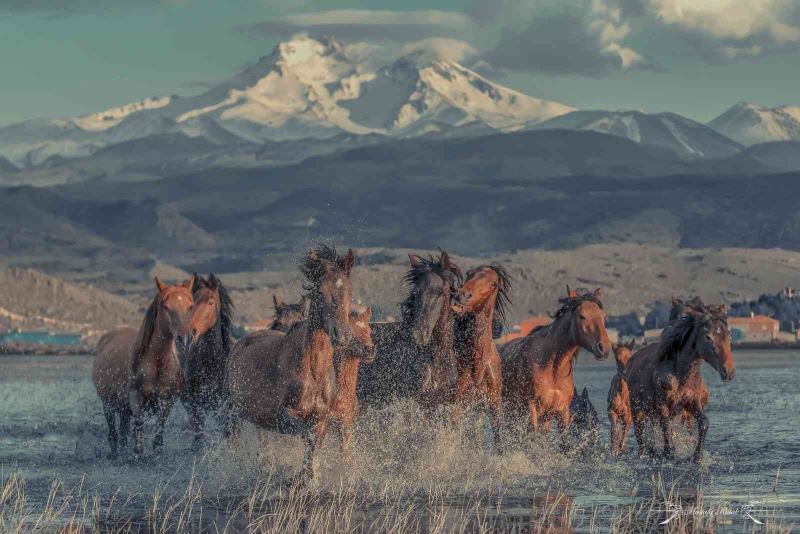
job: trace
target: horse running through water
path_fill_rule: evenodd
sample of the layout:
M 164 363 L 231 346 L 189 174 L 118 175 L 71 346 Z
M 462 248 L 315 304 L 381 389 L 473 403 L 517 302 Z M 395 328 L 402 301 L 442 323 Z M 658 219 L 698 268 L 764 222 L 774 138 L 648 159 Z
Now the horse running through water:
M 352 288 L 350 277 L 355 258 L 352 249 L 342 258 L 331 246 L 319 245 L 316 249 L 310 250 L 300 269 L 305 279 L 309 302 L 307 321 L 298 324 L 286 334 L 261 332 L 246 337 L 234 346 L 228 361 L 226 382 L 230 398 L 232 421 L 231 433 L 235 431 L 239 418 L 244 418 L 259 427 L 285 434 L 303 436 L 305 448 L 303 466 L 299 476 L 302 481 L 314 476 L 314 451 L 324 438 L 335 393 L 334 350 L 341 350 L 350 344 L 352 337 L 349 316 Z
M 382 407 L 397 398 L 414 398 L 428 408 L 450 400 L 456 379 L 456 365 L 454 351 L 454 313 L 451 306 L 451 300 L 463 278 L 461 271 L 446 252 L 441 252 L 438 258 L 409 254 L 410 269 L 404 277 L 409 293 L 401 305 L 402 320 L 398 322 L 374 324 L 372 333 L 376 348 L 375 363 L 361 367 L 357 386 L 358 398 L 365 406 Z
M 552 324 L 535 329 L 525 337 L 510 341 L 500 347 L 502 370 L 504 410 L 508 415 L 527 418 L 530 431 L 549 430 L 551 420 L 557 422 L 562 441 L 562 448 L 568 448 L 568 430 L 571 418 L 569 409 L 575 390 L 573 376 L 574 363 L 580 348 L 592 352 L 597 360 L 606 360 L 613 350 L 605 326 L 605 315 L 600 298 L 600 291 L 576 293 L 568 288 L 566 297 L 559 299 L 561 306 L 554 315 Z
M 626 439 L 632 425 L 632 415 L 630 405 L 630 392 L 625 376 L 625 368 L 632 355 L 636 340 L 632 339 L 624 344 L 615 344 L 613 348 L 617 367 L 617 371 L 611 382 L 607 400 L 607 411 L 610 424 L 611 454 L 616 456 L 622 453 L 626 448 Z
M 375 355 L 370 324 L 372 311 L 369 307 L 362 313 L 350 312 L 350 323 L 353 334 L 353 341 L 349 346 L 336 350 L 334 356 L 334 362 L 336 377 L 336 394 L 331 411 L 331 418 L 340 425 L 340 451 L 344 454 L 348 452 L 352 437 L 352 430 L 359 411 L 359 407 L 356 389 L 360 365 L 373 363 Z
M 163 444 L 164 427 L 173 404 L 180 394 L 184 381 L 182 370 L 191 346 L 213 325 L 200 316 L 193 314 L 192 279 L 174 286 L 167 286 L 156 277 L 157 294 L 149 306 L 139 330 L 128 328 L 119 328 L 108 333 L 99 340 L 92 371 L 92 379 L 102 403 L 109 430 L 108 437 L 112 457 L 117 456 L 119 444 L 125 449 L 131 418 L 133 422 L 136 457 L 143 457 L 143 431 L 145 412 L 153 413 L 159 420 L 153 444 L 154 451 L 159 451 Z
M 273 295 L 273 300 L 275 315 L 275 319 L 268 329 L 285 333 L 289 331 L 294 325 L 305 320 L 306 312 L 306 297 L 304 296 L 296 303 L 286 303 Z
M 455 352 L 457 363 L 457 380 L 453 400 L 456 406 L 454 416 L 458 416 L 461 410 L 468 405 L 481 404 L 487 407 L 491 417 L 495 447 L 500 449 L 500 429 L 502 397 L 502 382 L 500 357 L 493 340 L 493 335 L 496 325 L 495 318 L 504 319 L 506 308 L 509 304 L 510 278 L 502 266 L 493 264 L 476 268 L 468 272 L 464 283 L 455 294 L 453 308 L 457 315 L 455 322 Z
M 581 394 L 574 390 L 572 400 L 570 404 L 571 423 L 569 429 L 570 437 L 570 441 L 575 451 L 587 453 L 601 448 L 599 417 L 595 408 L 589 397 L 587 388 L 584 388 Z
M 192 291 L 194 300 L 192 315 L 203 324 L 213 324 L 210 328 L 192 344 L 183 371 L 186 380 L 182 390 L 181 399 L 188 413 L 194 437 L 193 446 L 196 450 L 201 446 L 204 421 L 209 413 L 216 412 L 223 406 L 225 364 L 232 346 L 231 332 L 234 307 L 228 292 L 219 279 L 212 272 L 207 279 L 195 274 Z
M 670 321 L 662 333 L 660 343 L 643 348 L 634 354 L 625 368 L 625 375 L 630 389 L 631 403 L 635 431 L 640 457 L 647 452 L 655 453 L 653 446 L 646 446 L 644 433 L 646 422 L 657 422 L 662 431 L 664 440 L 663 457 L 670 459 L 675 457 L 670 421 L 685 411 L 693 415 L 698 427 L 698 440 L 692 457 L 694 462 L 700 462 L 709 424 L 704 408 L 704 392 L 707 401 L 707 390 L 700 371 L 703 360 L 709 363 L 719 374 L 722 380 L 727 382 L 733 379 L 735 374 L 735 363 L 730 346 L 730 334 L 723 306 L 707 306 L 698 300 L 690 303 L 681 315 Z

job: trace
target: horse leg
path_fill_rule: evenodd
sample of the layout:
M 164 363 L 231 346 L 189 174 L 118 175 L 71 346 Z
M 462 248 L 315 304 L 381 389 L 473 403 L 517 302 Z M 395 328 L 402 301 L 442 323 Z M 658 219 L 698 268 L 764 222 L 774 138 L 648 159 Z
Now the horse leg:
M 169 416 L 174 400 L 166 400 L 158 403 L 158 410 L 157 428 L 153 443 L 153 449 L 154 453 L 160 453 L 163 448 L 163 442 L 165 426 Z
M 118 453 L 118 434 L 116 426 L 116 410 L 110 406 L 104 403 L 104 407 L 103 408 L 108 427 L 108 440 L 110 448 L 109 458 L 116 458 Z
M 304 433 L 304 454 L 302 468 L 299 474 L 299 482 L 303 484 L 314 479 L 315 474 L 314 457 L 316 449 L 323 441 L 327 431 L 327 417 L 323 417 L 313 425 L 314 426 Z
M 534 433 L 538 433 L 539 429 L 539 415 L 537 406 L 535 400 L 528 400 L 529 422 L 529 430 Z
M 630 412 L 626 412 L 623 416 L 623 425 L 621 433 L 619 437 L 619 453 L 621 453 L 627 449 L 626 445 L 627 437 L 630 431 L 632 424 L 632 417 Z
M 659 413 L 659 423 L 662 431 L 664 444 L 663 449 L 663 458 L 669 460 L 674 459 L 675 454 L 670 423 L 671 423 L 668 411 L 665 413 Z
M 135 390 L 129 391 L 129 403 L 133 424 L 132 426 L 134 438 L 134 454 L 137 459 L 141 459 L 144 454 L 144 403 L 142 393 Z
M 636 412 L 633 419 L 635 435 L 638 447 L 638 454 L 640 458 L 644 458 L 648 449 L 645 443 L 645 418 L 643 412 Z
M 610 432 L 611 452 L 613 456 L 617 456 L 621 453 L 620 438 L 621 427 L 619 418 L 617 414 L 614 410 L 608 410 L 608 416 L 610 424 Z
M 698 441 L 693 456 L 693 462 L 698 463 L 702 460 L 702 457 L 704 445 L 709 426 L 709 421 L 703 410 L 702 406 L 697 406 L 694 411 L 695 419 L 697 420 L 698 428 Z
M 197 452 L 201 450 L 203 441 L 202 435 L 204 423 L 204 419 L 203 414 L 198 402 L 191 402 L 189 409 L 190 426 L 192 430 L 193 436 L 192 451 Z
M 119 445 L 123 451 L 127 449 L 128 434 L 130 431 L 131 409 L 126 405 L 120 412 L 119 417 Z
M 502 412 L 502 402 L 498 394 L 498 398 L 492 399 L 489 404 L 489 411 L 491 419 L 491 424 L 493 435 L 493 441 L 495 449 L 498 454 L 502 454 L 503 450 L 501 436 Z
M 569 451 L 571 447 L 569 440 L 568 432 L 571 420 L 568 406 L 567 408 L 555 414 L 555 416 L 560 436 L 560 444 L 561 452 L 565 453 Z

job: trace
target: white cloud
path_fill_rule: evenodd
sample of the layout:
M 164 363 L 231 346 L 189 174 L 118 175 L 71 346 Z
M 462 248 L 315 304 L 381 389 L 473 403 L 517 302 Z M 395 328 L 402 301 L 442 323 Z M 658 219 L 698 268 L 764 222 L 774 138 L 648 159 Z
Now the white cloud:
M 759 56 L 772 51 L 800 47 L 800 0 L 634 0 L 628 4 L 638 3 L 634 10 L 664 28 L 677 32 L 676 38 L 680 38 L 681 33 L 692 36 L 694 46 L 706 57 L 728 59 Z
M 493 2 L 489 0 L 480 0 L 471 7 L 477 19 L 500 25 L 501 36 L 497 46 L 486 54 L 486 60 L 502 68 L 564 74 L 578 74 L 599 75 L 614 71 L 651 67 L 650 61 L 642 54 L 624 42 L 631 30 L 628 22 L 624 20 L 621 8 L 604 0 L 504 0 L 499 5 L 504 12 L 492 11 Z M 492 17 L 481 17 L 481 13 L 489 13 Z M 479 3 L 486 3 L 486 7 L 478 7 Z M 509 24 L 512 30 L 503 30 Z

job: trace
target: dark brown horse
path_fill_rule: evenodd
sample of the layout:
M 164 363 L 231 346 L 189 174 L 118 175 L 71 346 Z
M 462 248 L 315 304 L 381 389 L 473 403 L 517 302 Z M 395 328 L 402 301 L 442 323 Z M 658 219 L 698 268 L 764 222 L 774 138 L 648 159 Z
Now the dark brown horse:
M 294 325 L 305 320 L 306 312 L 306 297 L 304 296 L 296 303 L 286 303 L 273 295 L 275 318 L 269 329 L 285 333 L 289 331 Z
M 157 451 L 162 447 L 164 427 L 173 404 L 180 394 L 184 381 L 182 369 L 192 345 L 212 324 L 193 314 L 192 279 L 178 285 L 168 286 L 156 278 L 157 293 L 147 310 L 140 329 L 122 328 L 111 331 L 99 340 L 92 372 L 93 382 L 102 402 L 109 429 L 109 441 L 112 456 L 117 456 L 118 444 L 125 448 L 129 423 L 132 417 L 135 442 L 135 454 L 140 458 L 143 454 L 143 431 L 145 412 L 154 413 L 158 418 L 158 425 L 152 448 Z
M 454 314 L 451 305 L 451 299 L 463 278 L 460 270 L 445 251 L 438 258 L 409 255 L 410 269 L 405 277 L 409 295 L 401 304 L 402 321 L 398 322 L 374 324 L 372 333 L 376 346 L 376 358 L 374 364 L 361 366 L 357 385 L 358 397 L 365 406 L 383 406 L 397 398 L 415 398 L 427 407 L 451 400 L 457 374 L 453 338 Z
M 674 451 L 670 421 L 685 411 L 690 412 L 698 423 L 698 439 L 692 461 L 700 462 L 708 429 L 708 419 L 704 411 L 703 393 L 706 388 L 699 369 L 703 361 L 708 362 L 719 374 L 723 381 L 733 380 L 735 373 L 735 363 L 730 346 L 730 335 L 723 306 L 708 307 L 696 301 L 669 323 L 662 333 L 660 343 L 646 347 L 635 353 L 626 366 L 625 374 L 630 390 L 634 427 L 640 455 L 654 451 L 652 446 L 646 446 L 644 433 L 646 424 L 657 422 L 662 431 L 664 442 L 663 457 L 674 458 Z
M 465 406 L 479 404 L 486 406 L 491 416 L 494 441 L 496 448 L 500 448 L 500 431 L 502 396 L 502 382 L 500 356 L 493 340 L 495 317 L 504 320 L 506 307 L 509 303 L 510 279 L 505 269 L 497 264 L 475 268 L 469 271 L 463 284 L 455 295 L 453 309 L 457 313 L 455 329 L 455 349 L 458 376 L 453 401 L 456 405 L 456 417 Z
M 304 480 L 314 476 L 313 458 L 314 451 L 326 434 L 329 416 L 335 395 L 334 349 L 345 349 L 352 340 L 349 313 L 352 290 L 350 275 L 355 259 L 352 249 L 343 258 L 331 247 L 321 245 L 310 251 L 300 267 L 306 281 L 309 303 L 308 320 L 298 324 L 285 335 L 278 332 L 261 332 L 246 337 L 236 344 L 228 361 L 226 382 L 235 426 L 237 418 L 243 418 L 262 428 L 286 434 L 303 436 L 305 445 L 304 463 L 299 477 Z
M 343 454 L 348 452 L 352 437 L 352 430 L 359 411 L 359 407 L 356 389 L 360 365 L 372 363 L 375 356 L 370 324 L 372 311 L 368 307 L 363 313 L 350 312 L 350 323 L 354 336 L 353 341 L 349 346 L 336 351 L 334 357 L 336 377 L 336 394 L 330 416 L 339 424 L 340 432 L 340 450 Z
M 181 395 L 181 399 L 188 412 L 194 436 L 194 448 L 198 449 L 202 442 L 202 433 L 205 419 L 208 414 L 219 410 L 223 403 L 225 365 L 232 346 L 231 332 L 234 307 L 228 292 L 219 279 L 212 272 L 207 279 L 194 274 L 193 296 L 194 300 L 192 314 L 193 320 L 212 325 L 192 346 L 186 359 L 183 373 L 186 380 Z
M 610 424 L 611 442 L 611 453 L 616 456 L 622 453 L 626 447 L 626 439 L 632 425 L 632 415 L 630 405 L 630 392 L 625 376 L 625 368 L 632 355 L 636 340 L 632 339 L 625 344 L 614 344 L 614 353 L 617 367 L 617 371 L 611 382 L 607 402 L 607 411 Z
M 549 431 L 549 422 L 554 419 L 557 423 L 561 434 L 563 449 L 569 446 L 567 431 L 571 420 L 569 407 L 574 394 L 573 368 L 580 348 L 592 352 L 599 361 L 610 357 L 612 346 L 605 328 L 605 315 L 600 298 L 600 290 L 578 293 L 567 288 L 567 297 L 559 299 L 560 309 L 555 313 L 551 324 L 535 329 L 525 337 L 510 341 L 500 347 L 502 366 L 504 408 L 511 416 L 526 416 L 530 430 L 537 432 L 542 428 Z

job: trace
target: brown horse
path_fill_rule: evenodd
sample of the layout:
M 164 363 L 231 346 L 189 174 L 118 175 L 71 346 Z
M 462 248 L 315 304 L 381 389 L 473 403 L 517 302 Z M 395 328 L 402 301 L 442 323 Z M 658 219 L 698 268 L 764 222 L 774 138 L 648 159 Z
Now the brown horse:
M 625 344 L 615 344 L 613 348 L 617 367 L 617 372 L 612 379 L 608 395 L 607 411 L 610 424 L 611 440 L 611 453 L 616 456 L 622 453 L 626 447 L 626 439 L 632 425 L 632 415 L 630 405 L 630 395 L 628 386 L 625 376 L 625 368 L 632 355 L 635 344 L 635 339 L 631 339 Z
M 226 289 L 218 278 L 212 272 L 207 279 L 194 274 L 193 296 L 194 300 L 192 315 L 193 320 L 212 325 L 192 346 L 188 356 L 184 361 L 183 373 L 186 380 L 181 395 L 181 399 L 188 412 L 194 436 L 194 448 L 198 449 L 202 443 L 202 434 L 205 418 L 209 413 L 218 411 L 223 404 L 225 364 L 232 346 L 231 332 L 234 309 L 232 301 Z
M 305 320 L 306 312 L 306 297 L 304 296 L 296 303 L 286 303 L 273 295 L 275 318 L 269 329 L 285 333 L 289 331 L 294 325 Z
M 350 277 L 355 258 L 352 249 L 342 258 L 331 246 L 319 245 L 316 249 L 310 250 L 300 269 L 305 278 L 309 302 L 308 319 L 285 334 L 260 332 L 244 338 L 234 348 L 228 361 L 226 382 L 230 397 L 233 419 L 230 431 L 234 431 L 240 417 L 262 428 L 292 435 L 303 435 L 305 452 L 300 479 L 304 480 L 314 475 L 313 459 L 314 451 L 326 434 L 328 419 L 335 395 L 334 348 L 341 349 L 349 345 L 352 338 L 349 316 L 352 288 Z
M 669 323 L 662 333 L 660 343 L 646 347 L 635 353 L 626 366 L 626 377 L 630 390 L 634 427 L 640 455 L 654 451 L 652 447 L 645 444 L 645 423 L 657 421 L 662 430 L 664 441 L 663 457 L 674 458 L 674 451 L 670 423 L 672 418 L 686 410 L 693 415 L 698 424 L 698 439 L 692 461 L 700 462 L 708 429 L 708 421 L 703 404 L 704 390 L 707 399 L 707 391 L 700 372 L 700 366 L 704 360 L 717 370 L 723 381 L 733 380 L 735 373 L 735 363 L 730 346 L 730 335 L 724 310 L 722 306 L 708 307 L 697 301 Z
M 353 342 L 347 347 L 336 351 L 334 355 L 336 378 L 336 394 L 331 411 L 331 417 L 340 425 L 340 451 L 344 454 L 348 451 L 352 438 L 352 431 L 359 409 L 356 389 L 359 369 L 361 363 L 369 364 L 374 360 L 375 354 L 369 321 L 373 312 L 368 307 L 363 313 L 350 312 L 350 323 L 354 336 Z
M 192 279 L 178 285 L 166 286 L 156 276 L 157 293 L 147 310 L 140 329 L 122 328 L 111 331 L 99 340 L 92 372 L 93 382 L 101 400 L 109 429 L 109 441 L 112 457 L 118 453 L 118 442 L 125 448 L 129 423 L 132 417 L 135 442 L 135 454 L 140 458 L 143 454 L 143 429 L 145 412 L 154 413 L 158 418 L 158 425 L 153 445 L 154 452 L 162 448 L 164 427 L 172 406 L 180 393 L 184 382 L 182 368 L 192 344 L 212 326 L 193 314 Z M 117 415 L 119 419 L 119 429 L 117 429 Z
M 480 403 L 487 406 L 491 416 L 494 441 L 496 448 L 500 448 L 500 430 L 502 395 L 502 382 L 500 356 L 493 340 L 493 328 L 496 324 L 495 317 L 504 319 L 506 307 L 509 303 L 510 277 L 501 265 L 493 264 L 476 268 L 468 272 L 464 283 L 455 295 L 452 308 L 457 313 L 455 331 L 455 347 L 458 377 L 453 398 L 456 408 L 454 415 L 458 415 L 465 405 Z
M 574 363 L 580 348 L 592 352 L 598 360 L 606 360 L 613 350 L 605 326 L 605 315 L 600 298 L 600 291 L 576 293 L 567 287 L 567 297 L 559 299 L 560 309 L 555 313 L 551 324 L 535 329 L 525 337 L 510 341 L 500 347 L 503 387 L 504 409 L 510 414 L 520 416 L 527 415 L 529 429 L 537 433 L 542 428 L 549 431 L 549 422 L 554 419 L 558 423 L 563 449 L 568 447 L 568 429 L 571 417 L 569 408 L 575 391 L 573 376 Z
M 451 399 L 457 375 L 453 338 L 454 314 L 451 305 L 451 299 L 463 278 L 460 270 L 445 251 L 437 258 L 409 254 L 410 268 L 405 277 L 408 295 L 401 305 L 402 320 L 398 322 L 374 324 L 372 333 L 376 346 L 376 358 L 374 364 L 361 366 L 357 385 L 358 397 L 365 406 L 384 406 L 396 398 L 414 398 L 428 408 Z

